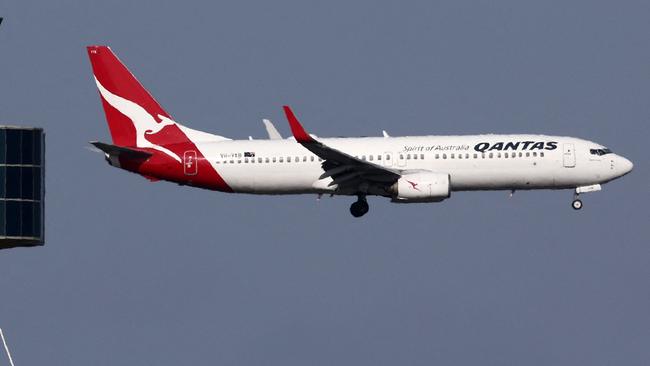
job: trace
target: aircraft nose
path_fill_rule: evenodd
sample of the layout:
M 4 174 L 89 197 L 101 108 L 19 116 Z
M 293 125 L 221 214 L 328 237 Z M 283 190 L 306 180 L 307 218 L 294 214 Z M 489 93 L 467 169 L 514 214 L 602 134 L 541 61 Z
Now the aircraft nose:
M 627 158 L 621 157 L 620 156 L 620 161 L 619 163 L 622 174 L 623 175 L 627 174 L 632 171 L 633 167 L 633 163 L 629 160 Z

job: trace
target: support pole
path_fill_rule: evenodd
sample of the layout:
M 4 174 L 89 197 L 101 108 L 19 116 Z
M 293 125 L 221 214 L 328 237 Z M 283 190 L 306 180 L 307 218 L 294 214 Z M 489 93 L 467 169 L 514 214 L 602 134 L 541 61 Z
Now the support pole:
M 0 338 L 2 338 L 2 342 L 11 366 L 15 366 L 12 359 L 9 349 L 4 336 L 2 329 L 0 327 Z M 0 20 L 2 19 L 1 17 Z

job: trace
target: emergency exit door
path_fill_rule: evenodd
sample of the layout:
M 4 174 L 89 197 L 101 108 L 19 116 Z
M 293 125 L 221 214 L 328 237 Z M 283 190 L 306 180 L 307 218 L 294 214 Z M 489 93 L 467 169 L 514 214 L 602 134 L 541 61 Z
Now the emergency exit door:
M 569 143 L 565 143 L 563 146 L 563 161 L 564 167 L 570 168 L 575 167 L 576 162 L 576 158 L 574 148 L 574 144 Z
M 185 175 L 196 175 L 198 172 L 198 168 L 197 155 L 196 151 L 185 151 L 183 160 L 184 172 Z

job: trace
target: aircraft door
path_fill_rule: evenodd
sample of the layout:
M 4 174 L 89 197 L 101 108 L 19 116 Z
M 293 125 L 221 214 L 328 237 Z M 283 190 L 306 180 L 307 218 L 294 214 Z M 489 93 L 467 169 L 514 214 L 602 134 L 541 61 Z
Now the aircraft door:
M 185 151 L 183 158 L 184 174 L 187 175 L 196 175 L 198 172 L 198 166 L 197 155 L 196 151 L 191 150 L 193 151 Z
M 576 162 L 576 158 L 574 148 L 574 144 L 569 143 L 565 143 L 563 146 L 563 161 L 564 167 L 570 168 L 575 167 Z

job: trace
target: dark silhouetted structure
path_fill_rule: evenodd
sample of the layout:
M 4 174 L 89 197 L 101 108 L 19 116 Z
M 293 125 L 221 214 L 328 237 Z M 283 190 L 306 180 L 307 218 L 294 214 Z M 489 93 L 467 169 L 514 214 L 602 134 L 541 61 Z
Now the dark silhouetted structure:
M 44 238 L 44 134 L 42 129 L 10 126 L 0 126 L 0 249 L 43 245 Z

